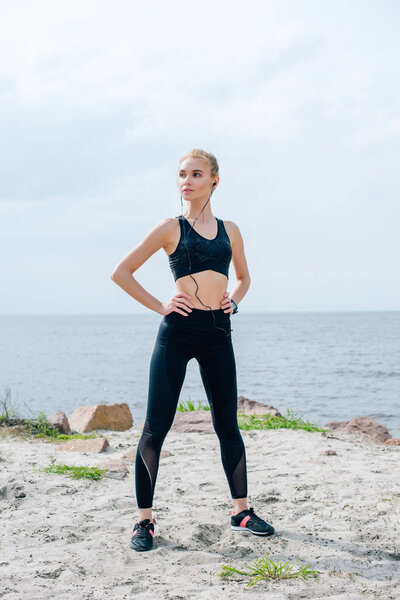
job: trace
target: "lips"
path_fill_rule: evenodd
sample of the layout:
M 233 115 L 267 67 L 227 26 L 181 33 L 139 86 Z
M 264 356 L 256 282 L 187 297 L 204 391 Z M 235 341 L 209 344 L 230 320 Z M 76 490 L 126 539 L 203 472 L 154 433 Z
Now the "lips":
M 184 191 L 182 192 L 190 192 L 194 190 L 187 188 L 186 188 L 182 190 Z

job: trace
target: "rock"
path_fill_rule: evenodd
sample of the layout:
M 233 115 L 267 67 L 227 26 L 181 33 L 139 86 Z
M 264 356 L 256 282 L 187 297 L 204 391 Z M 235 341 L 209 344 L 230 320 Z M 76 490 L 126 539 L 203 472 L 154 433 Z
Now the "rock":
M 211 412 L 207 410 L 196 410 L 194 411 L 176 411 L 174 421 L 170 431 L 179 432 L 192 432 L 215 433 L 214 430 L 211 417 Z
M 67 451 L 80 452 L 104 452 L 109 445 L 108 440 L 104 438 L 85 439 L 76 439 L 70 440 L 65 443 L 60 445 L 59 449 Z
M 342 429 L 350 422 L 348 421 L 330 421 L 332 422 L 328 422 L 322 427 L 324 428 L 328 428 L 332 430 L 341 429 Z M 325 438 L 326 435 L 327 434 L 323 434 Z
M 327 449 L 326 451 L 325 449 L 324 455 L 337 455 L 337 452 L 335 450 L 331 449 Z
M 68 434 L 71 430 L 67 417 L 65 413 L 61 411 L 57 411 L 50 416 L 45 419 L 54 427 L 58 429 L 61 433 Z
M 372 418 L 368 416 L 359 416 L 347 421 L 335 421 L 326 423 L 324 427 L 328 427 L 331 429 L 337 429 L 350 434 L 360 434 L 377 443 L 385 442 L 386 440 L 391 438 L 390 434 L 386 426 L 382 425 Z
M 89 406 L 82 406 L 77 408 L 69 417 L 69 423 L 72 430 L 83 433 L 101 429 L 117 431 L 125 431 L 131 428 L 133 424 L 133 418 L 128 404 L 124 403 L 108 405 L 101 404 Z
M 241 395 L 238 398 L 238 412 L 248 414 L 271 414 L 271 416 L 282 416 L 280 412 L 274 407 L 270 405 L 267 405 L 257 401 L 248 399 Z
M 103 469 L 107 469 L 108 471 L 104 476 L 115 479 L 122 479 L 127 475 L 128 471 L 127 467 L 121 459 L 110 459 L 100 464 L 99 468 Z
M 390 438 L 383 442 L 383 444 L 393 446 L 400 446 L 400 439 L 398 438 Z
M 344 431 L 347 433 L 360 433 L 368 437 L 376 442 L 383 442 L 391 438 L 391 436 L 386 426 L 382 425 L 372 418 L 368 416 L 361 416 L 350 420 L 349 423 L 345 426 Z

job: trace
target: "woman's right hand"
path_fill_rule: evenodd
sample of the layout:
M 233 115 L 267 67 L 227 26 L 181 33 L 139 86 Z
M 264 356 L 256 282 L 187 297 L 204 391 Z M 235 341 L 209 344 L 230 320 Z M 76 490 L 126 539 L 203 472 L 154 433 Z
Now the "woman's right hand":
M 167 315 L 174 311 L 179 313 L 185 316 L 188 316 L 188 313 L 181 309 L 184 308 L 188 311 L 192 313 L 191 309 L 193 306 L 189 300 L 192 296 L 190 294 L 182 290 L 174 295 L 168 302 L 162 303 L 164 310 L 162 314 Z

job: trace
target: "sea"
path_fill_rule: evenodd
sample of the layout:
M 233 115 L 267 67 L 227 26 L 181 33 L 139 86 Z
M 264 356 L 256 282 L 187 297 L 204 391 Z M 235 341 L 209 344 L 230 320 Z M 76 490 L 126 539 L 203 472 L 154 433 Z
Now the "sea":
M 400 437 L 400 312 L 241 312 L 231 317 L 232 339 L 236 359 L 238 395 L 276 407 L 283 415 L 289 411 L 319 426 L 333 420 L 348 420 L 357 416 L 368 415 L 387 427 L 392 437 Z M 136 425 L 145 420 L 150 360 L 162 316 L 152 312 L 143 314 L 20 315 L 0 316 L 0 399 L 8 397 L 20 416 L 32 418 L 43 412 L 48 416 L 59 409 L 69 415 L 81 405 L 128 403 Z M 196 359 L 192 359 L 188 365 L 179 401 L 207 402 Z

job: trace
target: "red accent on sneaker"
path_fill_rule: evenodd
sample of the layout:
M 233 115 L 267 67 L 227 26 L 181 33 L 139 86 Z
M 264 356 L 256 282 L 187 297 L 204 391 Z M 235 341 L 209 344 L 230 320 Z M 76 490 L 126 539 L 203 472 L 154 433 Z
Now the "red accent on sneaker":
M 250 515 L 247 515 L 247 516 L 243 518 L 239 525 L 241 527 L 245 527 L 248 520 L 251 518 Z
M 137 530 L 135 530 L 132 534 L 132 538 L 137 532 Z
M 154 533 L 150 528 L 149 530 L 150 532 L 153 537 L 154 537 Z

